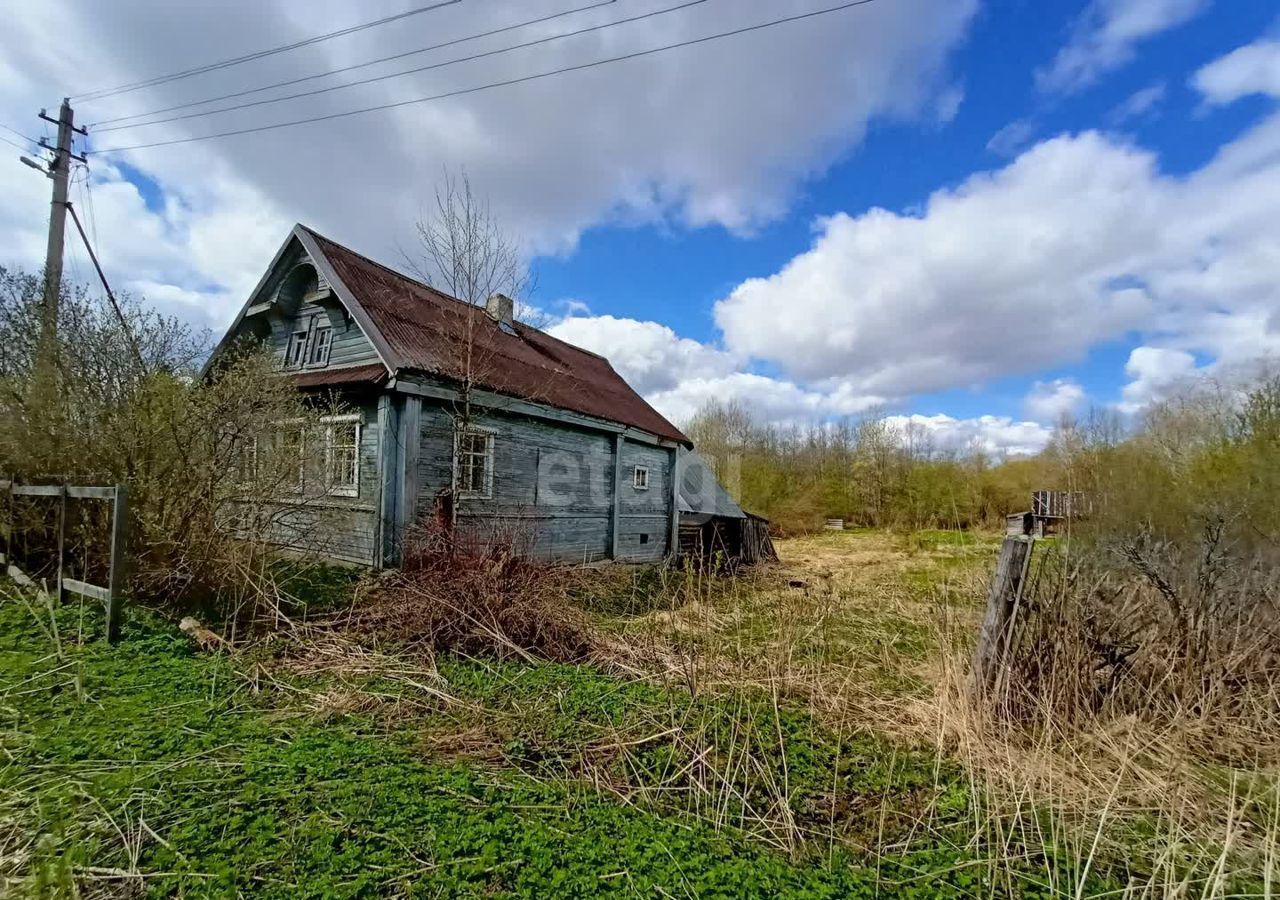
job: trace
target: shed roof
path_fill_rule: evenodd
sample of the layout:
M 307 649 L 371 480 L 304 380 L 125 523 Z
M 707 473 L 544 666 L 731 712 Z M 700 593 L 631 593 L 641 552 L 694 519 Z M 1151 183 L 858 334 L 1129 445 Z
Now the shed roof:
M 734 518 L 746 518 L 746 514 L 721 485 L 714 472 L 702 457 L 694 451 L 682 451 L 680 455 L 681 481 L 679 496 L 679 510 L 684 513 L 700 514 Z
M 388 367 L 394 372 L 419 372 L 458 380 L 462 372 L 460 363 L 470 340 L 473 378 L 478 385 L 497 392 L 637 428 L 659 437 L 690 445 L 689 439 L 633 390 L 604 357 L 565 342 L 518 321 L 510 331 L 504 330 L 480 307 L 460 301 L 299 225 L 294 231 L 319 253 L 343 288 L 344 300 L 358 305 L 377 335 L 369 337 L 383 347 Z

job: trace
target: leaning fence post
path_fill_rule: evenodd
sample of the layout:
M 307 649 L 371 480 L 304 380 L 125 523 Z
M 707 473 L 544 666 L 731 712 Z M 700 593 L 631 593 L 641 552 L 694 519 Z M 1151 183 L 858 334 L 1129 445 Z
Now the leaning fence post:
M 120 623 L 126 572 L 127 553 L 128 501 L 127 485 L 116 484 L 113 508 L 110 571 L 107 606 L 107 641 L 114 643 L 119 637 Z
M 1007 664 L 1007 650 L 1012 636 L 1008 634 L 1029 566 L 1034 538 L 1023 536 L 1011 536 L 1004 539 L 988 594 L 985 614 L 973 659 L 970 688 L 984 696 L 996 686 L 1002 667 Z

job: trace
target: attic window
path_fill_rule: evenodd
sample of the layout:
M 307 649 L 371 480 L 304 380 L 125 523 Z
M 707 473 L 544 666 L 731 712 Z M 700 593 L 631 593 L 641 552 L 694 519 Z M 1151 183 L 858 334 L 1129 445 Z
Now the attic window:
M 308 355 L 308 366 L 317 367 L 328 365 L 332 340 L 332 328 L 328 326 L 314 328 L 312 338 L 310 351 Z
M 638 490 L 648 490 L 649 486 L 649 468 L 642 466 L 635 466 L 633 473 L 633 487 Z
M 285 368 L 290 369 L 301 367 L 305 354 L 308 336 L 308 330 L 297 330 L 290 335 L 286 352 L 285 363 Z

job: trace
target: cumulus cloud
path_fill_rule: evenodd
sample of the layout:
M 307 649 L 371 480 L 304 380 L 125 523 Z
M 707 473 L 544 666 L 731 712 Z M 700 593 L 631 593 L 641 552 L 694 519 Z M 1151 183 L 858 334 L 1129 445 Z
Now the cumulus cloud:
M 1040 423 L 1027 421 L 1019 422 L 1007 417 L 988 415 L 974 418 L 958 419 L 944 414 L 930 415 L 915 414 L 907 416 L 890 416 L 886 421 L 899 434 L 900 438 L 922 452 L 962 452 L 978 451 L 998 455 L 1031 455 L 1042 450 L 1052 436 L 1052 429 Z
M 605 316 L 571 316 L 548 329 L 549 333 L 575 345 L 594 351 L 608 358 L 616 370 L 640 393 L 647 395 L 668 391 L 691 379 L 710 379 L 730 375 L 738 364 L 732 356 L 696 341 L 678 336 L 670 327 L 655 322 Z
M 1093 131 L 1042 142 L 999 171 L 976 174 L 957 188 L 937 191 L 917 214 L 878 209 L 821 220 L 813 246 L 770 276 L 739 284 L 714 310 L 728 352 L 774 363 L 800 381 L 841 380 L 858 393 L 901 396 L 962 386 L 1078 360 L 1096 343 L 1139 335 L 1163 345 L 1229 362 L 1275 354 L 1280 347 L 1280 221 L 1280 116 L 1272 116 L 1230 144 L 1201 169 L 1180 178 L 1164 175 L 1151 152 Z
M 1070 39 L 1050 64 L 1037 73 L 1038 87 L 1047 92 L 1070 92 L 1080 90 L 1094 83 L 1104 74 L 1128 63 L 1134 57 L 1136 45 L 1142 41 L 1187 22 L 1208 7 L 1208 0 L 1092 0 L 1074 24 Z
M 934 121 L 958 106 L 947 59 L 976 11 L 977 1 L 894 0 L 677 51 L 512 87 L 314 125 L 172 147 L 132 151 L 117 157 L 150 180 L 163 200 L 158 208 L 103 190 L 98 215 L 130 223 L 102 253 L 110 275 L 146 269 L 146 280 L 203 295 L 211 317 L 225 323 L 242 297 L 245 282 L 264 267 L 289 224 L 299 219 L 378 258 L 396 261 L 443 168 L 464 168 L 507 227 L 525 240 L 530 253 L 570 251 L 584 229 L 603 222 L 715 225 L 745 233 L 784 214 L 803 184 L 855 148 L 874 119 Z M 33 126 L 32 112 L 62 96 L 141 79 L 361 20 L 356 7 L 339 0 L 232 0 L 217 4 L 178 4 L 160 17 L 146 0 L 50 0 L 14 6 L 5 20 L 0 122 Z M 653 47 L 812 9 L 804 0 L 708 4 L 535 48 L 285 104 L 95 136 L 97 148 L 177 138 L 412 99 Z M 558 0 L 463 3 L 408 20 L 210 74 L 79 106 L 80 121 L 90 123 L 385 56 L 566 9 Z M 0 181 L 0 223 L 12 225 L 0 261 L 30 265 L 39 262 L 45 185 L 28 170 L 6 165 Z M 440 61 L 674 5 L 656 0 L 631 1 L 404 61 L 399 66 Z M 715 127 L 707 127 L 707 110 L 715 110 Z
M 1048 382 L 1036 381 L 1024 401 L 1025 412 L 1031 418 L 1041 423 L 1055 424 L 1065 417 L 1078 413 L 1084 404 L 1086 397 L 1083 387 L 1071 378 L 1059 378 Z
M 1192 84 L 1210 104 L 1223 105 L 1252 94 L 1264 94 L 1280 98 L 1280 40 L 1264 39 L 1245 46 L 1203 67 L 1193 76 Z
M 1184 383 L 1196 372 L 1196 359 L 1191 353 L 1174 349 L 1144 346 L 1133 349 L 1125 366 L 1125 372 L 1133 380 L 1123 388 L 1123 398 L 1119 406 L 1122 412 L 1135 413 L 1164 396 L 1171 390 Z

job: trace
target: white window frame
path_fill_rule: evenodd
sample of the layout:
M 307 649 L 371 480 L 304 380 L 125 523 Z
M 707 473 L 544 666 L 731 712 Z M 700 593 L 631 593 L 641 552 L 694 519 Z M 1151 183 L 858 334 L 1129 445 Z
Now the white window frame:
M 633 468 L 633 488 L 636 490 L 649 490 L 649 480 L 650 472 L 649 467 L 638 465 Z
M 333 339 L 333 329 L 329 324 L 320 325 L 313 321 L 310 331 L 310 337 L 306 344 L 306 368 L 313 368 L 323 367 L 328 365 Z M 322 345 L 321 341 L 322 336 L 326 338 Z
M 308 430 L 302 420 L 287 420 L 279 423 L 278 435 L 282 446 L 290 433 L 296 434 L 298 439 L 297 447 L 298 455 L 296 466 L 296 480 L 289 486 L 295 493 L 302 493 L 305 489 L 306 484 L 305 480 L 307 465 L 307 454 Z
M 234 464 L 236 468 L 235 475 L 235 480 L 238 485 L 245 487 L 252 486 L 257 480 L 259 461 L 259 446 L 257 436 L 235 438 L 235 449 Z
M 360 414 L 323 417 L 320 421 L 324 427 L 325 445 L 325 467 L 324 476 L 327 493 L 335 496 L 358 497 L 360 492 L 360 452 L 363 424 Z M 331 481 L 334 470 L 334 437 L 337 426 L 354 425 L 354 451 L 353 482 L 348 485 L 336 485 Z
M 496 429 L 473 425 L 464 427 L 459 425 L 455 426 L 454 441 L 453 482 L 456 496 L 460 499 L 488 500 L 493 498 L 493 487 Z M 473 490 L 464 490 L 461 485 L 461 473 L 462 439 L 465 434 L 485 438 L 485 450 L 483 455 L 485 462 L 483 489 L 479 491 Z
M 290 334 L 286 344 L 284 360 L 284 369 L 290 369 L 302 368 L 307 356 L 309 329 L 295 329 Z M 297 352 L 295 357 L 295 347 Z

